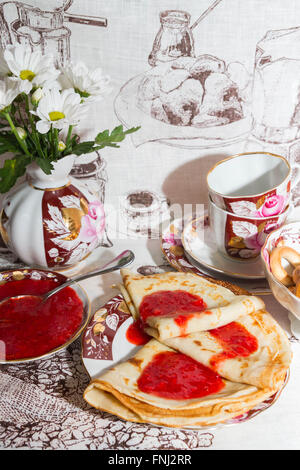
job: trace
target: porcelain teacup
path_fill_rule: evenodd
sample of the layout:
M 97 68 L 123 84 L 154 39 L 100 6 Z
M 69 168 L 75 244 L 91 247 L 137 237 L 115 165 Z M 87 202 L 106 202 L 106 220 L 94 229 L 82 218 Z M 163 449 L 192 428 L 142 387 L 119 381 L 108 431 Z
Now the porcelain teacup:
M 254 259 L 259 256 L 261 248 L 270 232 L 282 226 L 285 222 L 291 210 L 291 206 L 287 207 L 284 212 L 266 217 L 253 217 L 237 215 L 220 208 L 209 197 L 209 210 L 210 224 L 214 233 L 217 246 L 219 251 L 232 259 L 242 261 Z
M 291 192 L 291 177 L 292 171 L 289 163 L 284 157 L 274 154 L 263 152 L 254 152 L 235 155 L 218 162 L 209 172 L 207 176 L 207 182 L 210 198 L 218 207 L 238 216 L 259 218 L 262 219 L 266 217 L 276 216 L 284 212 L 289 204 Z M 300 174 L 298 174 L 296 179 L 299 179 Z M 295 187 L 297 182 L 293 181 Z

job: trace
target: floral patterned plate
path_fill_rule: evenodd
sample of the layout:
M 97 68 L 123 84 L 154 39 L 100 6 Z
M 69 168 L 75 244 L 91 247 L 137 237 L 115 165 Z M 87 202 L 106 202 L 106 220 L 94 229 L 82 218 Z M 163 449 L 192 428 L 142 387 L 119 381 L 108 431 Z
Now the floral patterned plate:
M 239 261 L 233 260 L 219 252 L 215 242 L 214 235 L 210 227 L 208 215 L 205 215 L 194 219 L 184 227 L 181 239 L 184 249 L 188 254 L 192 258 L 207 269 L 221 273 L 231 277 L 242 279 L 264 279 L 265 275 L 260 258 L 253 260 Z
M 82 361 L 90 377 L 93 378 L 99 375 L 108 368 L 120 361 L 125 359 L 135 354 L 139 347 L 135 346 L 128 341 L 126 337 L 126 333 L 133 320 L 128 310 L 121 293 L 111 299 L 93 315 L 82 337 Z M 188 429 L 212 429 L 245 422 L 267 409 L 275 403 L 289 379 L 289 373 L 288 373 L 283 387 L 275 394 L 263 402 L 257 405 L 251 410 L 235 418 L 211 427 L 196 427 Z M 151 426 L 158 427 L 153 425 L 148 425 Z

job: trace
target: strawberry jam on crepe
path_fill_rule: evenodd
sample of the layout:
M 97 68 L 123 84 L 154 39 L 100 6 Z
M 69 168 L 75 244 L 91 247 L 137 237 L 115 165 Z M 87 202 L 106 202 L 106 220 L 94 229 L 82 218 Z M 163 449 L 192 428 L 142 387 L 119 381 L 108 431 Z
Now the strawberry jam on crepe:
M 115 365 L 110 369 L 91 381 L 84 393 L 84 399 L 92 406 L 98 409 L 112 413 L 126 420 L 137 422 L 146 422 L 175 427 L 184 427 L 210 425 L 229 419 L 242 414 L 274 394 L 274 389 L 260 389 L 254 386 L 230 381 L 222 378 L 217 374 L 193 360 L 183 354 L 179 355 L 172 349 L 152 339 L 131 358 Z
M 208 368 L 189 357 L 183 354 L 170 351 L 165 351 L 155 355 L 150 363 L 144 369 L 137 382 L 138 387 L 142 392 L 170 399 L 189 399 L 198 398 L 210 395 L 219 391 L 223 388 L 225 384 L 219 376 Z
M 242 295 L 236 295 L 228 289 L 220 285 L 211 282 L 202 277 L 189 273 L 167 273 L 145 276 L 135 274 L 124 268 L 121 272 L 123 280 L 122 292 L 129 308 L 135 319 L 140 318 L 145 324 L 146 332 L 160 340 L 176 337 L 198 331 L 213 329 L 231 322 L 244 315 L 249 314 L 264 308 L 264 302 L 256 296 Z
M 283 385 L 292 357 L 288 338 L 270 314 L 265 311 L 264 302 L 257 297 L 249 295 L 239 287 L 205 278 L 189 273 L 167 273 L 145 276 L 132 273 L 128 270 L 122 270 L 123 284 L 121 290 L 128 307 L 135 320 L 134 324 L 144 328 L 145 332 L 155 338 L 147 342 L 133 357 L 117 364 L 93 380 L 84 392 L 84 399 L 95 408 L 110 412 L 124 419 L 135 422 L 144 422 L 175 427 L 188 427 L 212 425 L 242 415 L 277 392 Z

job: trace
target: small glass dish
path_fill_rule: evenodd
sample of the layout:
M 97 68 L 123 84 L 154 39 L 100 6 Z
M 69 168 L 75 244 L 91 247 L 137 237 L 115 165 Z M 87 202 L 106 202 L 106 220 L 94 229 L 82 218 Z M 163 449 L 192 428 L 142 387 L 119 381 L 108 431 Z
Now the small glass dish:
M 298 297 L 290 290 L 279 281 L 275 277 L 271 271 L 270 264 L 270 255 L 273 249 L 279 246 L 288 246 L 300 253 L 300 221 L 298 222 L 293 222 L 285 225 L 276 230 L 272 231 L 267 237 L 261 251 L 261 257 L 264 270 L 269 284 L 273 294 L 279 303 L 294 315 L 300 321 L 300 298 Z M 286 271 L 291 273 L 292 268 L 286 260 L 282 260 L 282 264 Z
M 73 284 L 71 288 L 77 293 L 83 304 L 83 316 L 80 324 L 69 339 L 62 344 L 51 350 L 39 356 L 14 359 L 6 360 L 4 359 L 5 353 L 4 347 L 1 348 L 1 336 L 0 339 L 0 364 L 24 363 L 29 362 L 50 356 L 64 349 L 78 338 L 86 326 L 90 318 L 91 304 L 86 292 L 79 284 Z M 20 269 L 8 270 L 0 272 L 0 285 L 12 281 L 20 281 L 24 279 L 30 279 L 34 280 L 49 279 L 51 278 L 61 284 L 67 281 L 68 277 L 56 272 L 38 269 L 24 269 Z

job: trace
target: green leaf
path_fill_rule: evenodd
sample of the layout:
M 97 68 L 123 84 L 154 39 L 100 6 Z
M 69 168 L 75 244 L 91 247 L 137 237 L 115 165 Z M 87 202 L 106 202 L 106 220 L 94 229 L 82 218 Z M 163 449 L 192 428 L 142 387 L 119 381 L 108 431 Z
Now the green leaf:
M 2 143 L 2 149 L 1 154 L 5 153 L 6 152 L 11 152 L 15 154 L 18 153 L 22 152 L 23 150 L 20 146 L 14 134 L 10 131 L 2 131 L 4 130 L 0 131 L 0 146 Z
M 137 131 L 142 127 L 140 126 L 136 127 L 134 127 L 127 130 L 125 132 L 126 135 L 129 134 L 133 133 Z
M 10 147 L 8 145 L 4 144 L 0 144 L 0 155 L 1 155 L 10 151 Z
M 90 153 L 94 151 L 94 141 L 87 141 L 75 145 L 72 150 L 72 153 L 78 156 L 83 154 Z
M 140 127 L 137 127 L 129 129 L 125 131 L 124 132 L 123 125 L 119 126 L 115 127 L 111 133 L 112 134 L 109 134 L 109 130 L 106 130 L 98 134 L 95 139 L 95 143 L 101 146 L 100 147 L 100 148 L 104 148 L 106 146 L 114 147 L 118 147 L 118 145 L 114 145 L 114 143 L 121 142 L 124 140 L 126 135 L 137 131 Z
M 16 183 L 17 179 L 25 173 L 26 167 L 30 162 L 29 156 L 25 155 L 16 155 L 16 157 L 10 160 L 5 160 L 4 165 L 0 170 L 0 192 L 3 193 L 7 192 Z
M 45 174 L 49 175 L 54 168 L 50 160 L 49 160 L 42 158 L 39 157 L 35 159 L 36 162 L 39 166 L 44 172 Z

